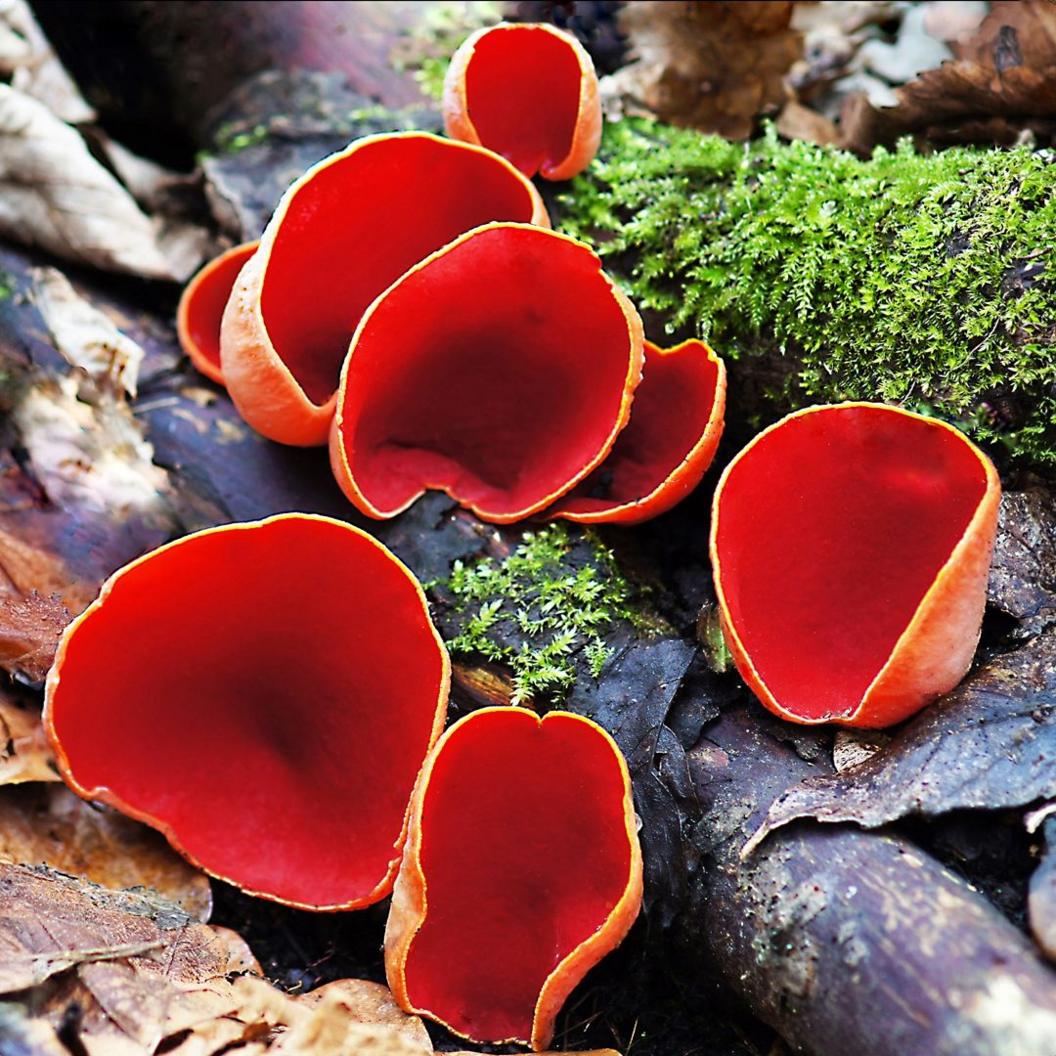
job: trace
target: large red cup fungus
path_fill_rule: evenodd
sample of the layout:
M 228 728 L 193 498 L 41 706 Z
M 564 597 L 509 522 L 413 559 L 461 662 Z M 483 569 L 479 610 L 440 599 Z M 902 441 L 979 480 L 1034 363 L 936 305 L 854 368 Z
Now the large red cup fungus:
M 957 684 L 968 669 L 979 637 L 1000 494 L 999 480 L 991 462 L 954 427 L 898 409 L 866 402 L 802 409 L 761 433 L 727 466 L 714 497 L 711 532 L 713 573 L 726 636 L 740 674 L 770 711 L 797 722 L 879 727 L 900 721 Z
M 198 371 L 218 384 L 223 384 L 220 360 L 220 333 L 222 316 L 236 279 L 243 266 L 256 251 L 258 243 L 254 241 L 235 246 L 208 262 L 193 276 L 182 293 L 177 310 L 177 331 L 180 345 Z
M 454 54 L 445 77 L 443 105 L 446 132 L 454 138 L 482 145 L 506 157 L 528 177 L 538 173 L 548 180 L 567 180 L 586 168 L 596 153 L 601 138 L 602 120 L 597 77 L 590 56 L 574 37 L 548 24 L 502 24 L 473 33 Z
M 560 499 L 547 516 L 584 523 L 639 523 L 671 509 L 697 486 L 713 460 L 723 430 L 726 388 L 725 365 L 707 344 L 693 339 L 669 349 L 662 349 L 646 341 L 643 379 L 635 394 L 630 419 L 605 460 L 571 492 Z
M 45 725 L 65 780 L 81 797 L 104 801 L 162 831 L 177 850 L 203 869 L 254 894 L 307 909 L 355 908 L 376 902 L 390 891 L 402 848 L 408 802 L 420 767 L 444 723 L 449 680 L 448 655 L 429 618 L 423 592 L 409 571 L 382 545 L 351 525 L 323 517 L 289 514 L 203 531 L 162 547 L 124 567 L 106 582 L 97 600 L 65 632 L 46 686 Z
M 617 746 L 601 727 L 572 713 L 552 712 L 542 719 L 522 708 L 485 708 L 462 719 L 445 733 L 425 764 L 412 797 L 407 844 L 395 887 L 385 938 L 386 973 L 394 996 L 405 1010 L 426 1015 L 475 1042 L 522 1042 L 542 1050 L 550 1042 L 556 1013 L 585 973 L 623 939 L 638 913 L 642 895 L 642 864 L 627 767 Z
M 277 441 L 299 445 L 324 444 L 333 414 L 340 367 L 361 316 L 374 299 L 413 265 L 469 229 L 498 219 L 550 225 L 537 190 L 506 160 L 482 148 L 417 132 L 369 136 L 314 166 L 289 188 L 264 232 L 259 249 L 240 273 L 223 318 L 221 344 L 222 371 L 230 394 L 245 420 L 262 434 Z
M 377 519 L 400 513 L 427 489 L 442 489 L 486 521 L 512 522 L 544 509 L 592 470 L 606 454 L 626 422 L 642 363 L 642 323 L 630 302 L 601 270 L 597 256 L 585 245 L 537 226 L 490 224 L 465 235 L 413 268 L 369 308 L 354 338 L 344 368 L 331 442 L 331 462 L 341 487 L 359 510 Z

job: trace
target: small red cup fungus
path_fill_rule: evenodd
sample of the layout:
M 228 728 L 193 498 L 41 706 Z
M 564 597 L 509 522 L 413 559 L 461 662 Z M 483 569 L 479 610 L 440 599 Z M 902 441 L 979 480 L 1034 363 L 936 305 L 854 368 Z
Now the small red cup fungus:
M 454 54 L 445 78 L 443 105 L 446 132 L 455 139 L 482 145 L 506 157 L 528 177 L 538 173 L 548 180 L 567 180 L 586 168 L 596 153 L 601 138 L 602 118 L 597 79 L 591 58 L 575 38 L 549 24 L 500 24 L 473 33 Z
M 102 801 L 158 829 L 194 864 L 244 890 L 283 903 L 311 909 L 357 908 L 378 901 L 390 891 L 402 849 L 408 803 L 417 774 L 445 719 L 449 677 L 448 655 L 428 615 L 425 597 L 411 573 L 381 544 L 349 524 L 317 516 L 288 513 L 258 522 L 223 526 L 185 537 L 132 562 L 109 579 L 95 602 L 65 630 L 46 687 L 45 726 L 65 781 L 81 797 Z
M 599 259 L 588 247 L 562 235 L 530 225 L 496 223 L 468 233 L 410 270 L 369 308 L 354 338 L 343 371 L 330 448 L 335 476 L 352 502 L 366 515 L 382 519 L 403 511 L 427 489 L 442 489 L 486 521 L 516 522 L 548 506 L 592 470 L 605 456 L 627 420 L 633 393 L 642 373 L 642 323 L 630 302 L 601 270 Z
M 689 340 L 667 350 L 645 341 L 645 362 L 642 381 L 636 391 L 628 423 L 604 461 L 571 492 L 561 498 L 547 516 L 583 523 L 639 523 L 670 510 L 697 486 L 713 460 L 723 430 L 727 375 L 722 361 L 709 346 L 699 340 Z
M 792 721 L 880 728 L 902 720 L 957 684 L 968 670 L 979 636 L 1000 494 L 999 479 L 990 461 L 953 426 L 892 407 L 863 402 L 807 408 L 789 416 L 755 437 L 726 468 L 714 497 L 711 532 L 713 574 L 726 637 L 740 674 L 768 709 Z
M 536 188 L 503 158 L 479 147 L 416 132 L 369 136 L 314 166 L 289 188 L 264 232 L 259 249 L 240 273 L 223 317 L 221 343 L 222 370 L 228 390 L 244 419 L 263 435 L 280 442 L 307 446 L 325 443 L 334 410 L 339 373 L 353 332 L 370 302 L 412 266 L 469 229 L 499 219 L 550 226 Z
M 190 280 L 182 293 L 177 310 L 177 332 L 180 345 L 198 371 L 216 383 L 224 384 L 220 362 L 220 333 L 222 316 L 236 279 L 242 268 L 257 249 L 258 243 L 254 241 L 235 246 L 205 264 Z
M 627 768 L 619 749 L 606 732 L 586 718 L 554 711 L 542 719 L 521 708 L 485 708 L 462 719 L 445 733 L 426 762 L 412 797 L 408 838 L 395 888 L 385 936 L 386 973 L 395 998 L 405 1010 L 428 1016 L 476 1042 L 521 1042 L 542 1050 L 549 1044 L 557 1011 L 586 972 L 623 939 L 638 913 L 642 896 L 642 864 Z

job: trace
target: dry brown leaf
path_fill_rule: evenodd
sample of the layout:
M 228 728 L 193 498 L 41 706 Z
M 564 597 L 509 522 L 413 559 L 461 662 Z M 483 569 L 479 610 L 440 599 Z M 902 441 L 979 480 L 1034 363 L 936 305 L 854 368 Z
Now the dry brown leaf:
M 41 683 L 53 663 L 59 638 L 72 617 L 70 611 L 59 596 L 44 597 L 34 591 L 24 598 L 13 594 L 0 593 L 0 668 L 31 683 Z
M 114 892 L 49 869 L 0 864 L 0 993 L 33 990 L 33 1004 L 53 1026 L 70 1023 L 68 1012 L 75 1003 L 79 1011 L 78 1040 L 92 1056 L 116 1056 L 124 1052 L 147 1056 L 165 1038 L 233 1011 L 238 1006 L 231 980 L 240 973 L 259 973 L 259 967 L 243 940 L 230 931 L 194 922 L 176 905 L 152 893 Z
M 17 993 L 40 1017 L 16 1024 L 22 1036 L 40 1039 L 42 1056 L 50 1056 L 48 1028 L 63 1028 L 63 1039 L 72 1051 L 94 1056 L 152 1056 L 161 1044 L 170 1056 L 219 1056 L 233 1049 L 244 1056 L 431 1056 L 433 1047 L 419 1018 L 399 1011 L 385 986 L 361 980 L 339 980 L 300 997 L 286 994 L 259 977 L 259 967 L 243 941 L 235 933 L 193 922 L 175 905 L 153 892 L 112 891 L 44 867 L 34 868 L 0 863 L 0 993 Z M 0 832 L 9 825 L 0 805 Z
M 788 139 L 798 139 L 822 145 L 835 144 L 839 139 L 839 133 L 834 121 L 820 113 L 795 101 L 789 101 L 774 124 L 778 133 Z
M 299 1005 L 312 1010 L 326 1002 L 338 1013 L 359 1024 L 383 1026 L 392 1029 L 411 1045 L 428 1052 L 432 1049 L 430 1038 L 421 1019 L 405 1012 L 399 1007 L 388 988 L 380 984 L 365 980 L 343 979 L 323 985 L 299 998 Z
M 96 112 L 84 99 L 52 49 L 25 0 L 0 0 L 0 72 L 11 77 L 13 86 L 43 103 L 59 118 L 73 125 L 95 121 Z
M 129 192 L 91 155 L 77 131 L 54 116 L 45 105 L 8 85 L 0 86 L 0 234 L 16 241 L 43 248 L 59 256 L 98 268 L 175 281 L 179 279 L 157 245 L 151 220 L 139 209 Z
M 995 141 L 1010 145 L 1027 129 L 1056 129 L 1056 5 L 1044 0 L 1024 0 L 1016 3 L 996 3 L 973 37 L 957 46 L 961 58 L 926 71 L 894 92 L 898 105 L 877 109 L 862 96 L 848 98 L 841 116 L 843 146 L 865 153 L 878 143 L 890 143 L 903 134 L 914 133 L 938 142 Z
M 31 706 L 22 707 L 14 696 L 4 689 L 0 689 L 0 785 L 17 784 L 28 782 L 58 782 L 59 777 L 53 765 L 53 757 L 44 735 L 39 709 Z
M 43 864 L 110 889 L 150 888 L 179 906 L 191 917 L 204 923 L 210 917 L 212 897 L 208 878 L 175 853 L 161 836 L 146 826 L 105 807 L 98 807 L 79 798 L 62 785 L 0 789 L 0 861 L 28 865 Z
M 246 977 L 237 981 L 232 988 L 238 1005 L 232 1013 L 198 1026 L 168 1052 L 174 1056 L 211 1056 L 239 1043 L 239 1056 L 344 1056 L 361 1053 L 372 1056 L 431 1056 L 434 1048 L 420 1019 L 399 1011 L 385 986 L 361 980 L 338 980 L 303 996 L 288 996 L 262 980 Z
M 958 58 L 972 60 L 985 66 L 993 61 L 994 50 L 1002 47 L 1003 37 L 1007 42 L 1008 28 L 1016 33 L 1016 44 L 1024 65 L 1037 69 L 1053 64 L 1056 60 L 1056 5 L 1046 0 L 993 0 L 989 14 L 972 32 L 961 37 L 953 46 Z
M 33 270 L 33 299 L 58 351 L 75 370 L 81 371 L 100 387 L 110 391 L 136 396 L 138 375 L 144 355 L 143 349 L 134 341 L 121 332 L 108 316 L 75 291 L 66 276 L 55 268 L 44 267 Z
M 802 53 L 802 35 L 790 28 L 792 2 L 703 2 L 699 0 L 645 0 L 622 7 L 619 24 L 628 37 L 635 61 L 602 81 L 602 95 L 611 108 L 612 99 L 625 99 L 668 121 L 737 139 L 750 135 L 760 114 L 775 112 L 786 101 L 785 74 Z
M 24 538 L 0 528 L 0 588 L 25 596 L 35 592 L 48 598 L 57 593 L 72 610 L 81 600 L 85 606 L 97 592 L 98 585 L 89 586 L 75 582 L 62 559 Z

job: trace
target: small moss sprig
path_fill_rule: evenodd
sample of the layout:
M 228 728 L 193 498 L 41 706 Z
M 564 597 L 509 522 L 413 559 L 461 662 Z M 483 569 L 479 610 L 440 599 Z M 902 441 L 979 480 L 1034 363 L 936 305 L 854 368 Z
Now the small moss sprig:
M 1013 452 L 1052 466 L 1056 459 L 1056 159 L 1052 151 L 949 149 L 922 156 L 908 142 L 865 160 L 838 150 L 779 140 L 772 128 L 757 142 L 739 144 L 643 119 L 626 119 L 608 124 L 599 158 L 561 200 L 560 228 L 595 245 L 638 306 L 664 313 L 671 329 L 688 328 L 735 360 L 767 352 L 781 355 L 792 373 L 786 387 L 775 395 L 775 412 L 808 402 L 879 398 L 955 420 L 981 441 L 1004 441 Z
M 454 622 L 461 630 L 447 642 L 454 655 L 477 656 L 509 666 L 514 676 L 513 704 L 522 704 L 534 698 L 556 699 L 571 687 L 576 677 L 576 656 L 582 654 L 591 673 L 597 678 L 611 654 L 603 637 L 620 618 L 630 618 L 631 587 L 619 569 L 611 550 L 590 533 L 574 537 L 565 526 L 556 525 L 523 535 L 522 543 L 501 563 L 488 558 L 467 564 L 456 560 L 444 589 L 451 595 Z

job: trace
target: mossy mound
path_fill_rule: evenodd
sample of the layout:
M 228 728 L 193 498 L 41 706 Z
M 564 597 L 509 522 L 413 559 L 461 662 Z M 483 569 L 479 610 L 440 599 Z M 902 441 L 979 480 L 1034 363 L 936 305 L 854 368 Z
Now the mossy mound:
M 1056 156 L 1051 151 L 950 149 L 921 155 L 908 142 L 865 160 L 835 149 L 779 141 L 772 129 L 754 143 L 740 144 L 643 119 L 626 119 L 607 125 L 599 157 L 560 199 L 559 227 L 595 245 L 640 308 L 658 311 L 671 332 L 686 331 L 709 340 L 729 359 L 764 363 L 768 401 L 759 419 L 806 403 L 877 398 L 948 418 L 980 440 L 1042 465 L 1056 466 Z

